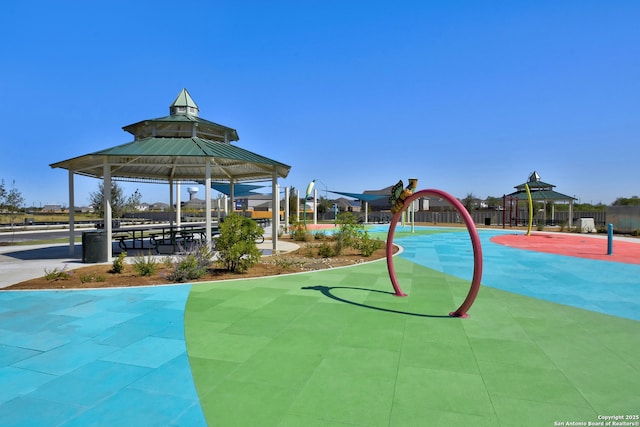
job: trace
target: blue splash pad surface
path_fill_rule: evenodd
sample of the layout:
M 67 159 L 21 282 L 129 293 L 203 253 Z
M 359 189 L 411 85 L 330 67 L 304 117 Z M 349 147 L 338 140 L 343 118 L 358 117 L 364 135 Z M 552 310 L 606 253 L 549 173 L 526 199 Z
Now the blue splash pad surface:
M 68 291 L 9 291 L 0 293 L 0 418 L 2 425 L 21 426 L 51 426 L 130 425 L 167 425 L 202 426 L 206 424 L 193 381 L 186 351 L 184 332 L 184 309 L 191 285 Z
M 516 249 L 490 242 L 491 237 L 509 232 L 497 230 L 479 230 L 483 253 L 483 285 L 548 301 L 634 320 L 640 320 L 640 265 L 636 265 L 594 260 Z M 395 238 L 395 242 L 403 247 L 404 251 L 400 256 L 420 265 L 458 277 L 471 280 L 473 273 L 473 252 L 469 235 L 465 229 L 448 232 Z M 408 226 L 398 227 L 396 232 L 411 230 Z

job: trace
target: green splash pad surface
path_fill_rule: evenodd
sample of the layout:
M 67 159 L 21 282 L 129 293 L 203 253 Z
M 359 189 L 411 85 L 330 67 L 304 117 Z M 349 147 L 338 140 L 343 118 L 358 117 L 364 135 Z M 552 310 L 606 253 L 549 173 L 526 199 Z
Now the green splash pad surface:
M 294 275 L 193 285 L 186 307 L 185 326 L 187 350 L 200 401 L 209 425 L 311 426 L 406 426 L 410 425 L 543 426 L 569 421 L 598 422 L 598 415 L 637 413 L 640 408 L 640 357 L 640 322 L 604 315 L 482 286 L 468 319 L 449 318 L 446 314 L 458 307 L 466 295 L 470 283 L 397 257 L 394 264 L 402 287 L 410 296 L 403 298 L 393 296 L 384 260 L 359 266 Z

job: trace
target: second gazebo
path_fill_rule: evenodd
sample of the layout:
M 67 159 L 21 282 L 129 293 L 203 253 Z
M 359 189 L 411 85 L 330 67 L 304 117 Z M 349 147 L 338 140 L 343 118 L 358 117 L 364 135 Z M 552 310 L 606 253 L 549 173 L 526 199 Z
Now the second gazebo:
M 542 202 L 544 205 L 544 218 L 545 224 L 547 219 L 546 214 L 547 203 L 551 203 L 551 221 L 555 221 L 555 208 L 554 204 L 557 202 L 569 203 L 569 227 L 573 226 L 572 215 L 574 197 L 560 193 L 553 189 L 557 186 L 541 181 L 540 175 L 535 171 L 530 174 L 527 182 L 516 186 L 516 191 L 510 194 L 505 195 L 505 201 L 507 198 L 518 201 L 528 200 L 525 184 L 529 187 L 533 202 Z

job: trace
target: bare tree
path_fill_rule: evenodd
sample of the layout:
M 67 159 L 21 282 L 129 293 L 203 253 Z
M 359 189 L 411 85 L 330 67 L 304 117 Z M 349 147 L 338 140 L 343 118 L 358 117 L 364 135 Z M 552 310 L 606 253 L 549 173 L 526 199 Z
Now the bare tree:
M 7 190 L 3 179 L 0 183 L 0 208 L 9 212 L 11 226 L 13 227 L 15 222 L 15 218 L 20 211 L 23 206 L 25 202 L 24 198 L 19 190 L 15 188 L 15 179 L 12 183 L 11 189 Z

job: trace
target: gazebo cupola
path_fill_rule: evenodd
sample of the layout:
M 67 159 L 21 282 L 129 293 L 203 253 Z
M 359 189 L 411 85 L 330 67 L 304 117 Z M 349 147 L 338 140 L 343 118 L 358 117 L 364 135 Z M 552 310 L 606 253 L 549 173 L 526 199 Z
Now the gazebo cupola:
M 136 141 L 148 138 L 200 138 L 211 141 L 227 143 L 240 140 L 236 130 L 199 117 L 199 108 L 190 95 L 186 88 L 183 88 L 169 108 L 169 116 L 146 120 L 123 127 L 124 130 L 134 135 Z
M 170 106 L 170 116 L 180 115 L 184 115 L 198 117 L 199 109 L 196 103 L 194 102 L 186 88 L 184 88 Z

